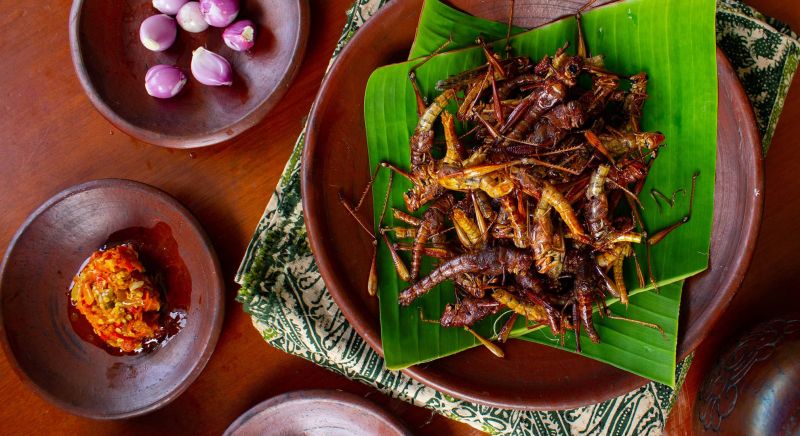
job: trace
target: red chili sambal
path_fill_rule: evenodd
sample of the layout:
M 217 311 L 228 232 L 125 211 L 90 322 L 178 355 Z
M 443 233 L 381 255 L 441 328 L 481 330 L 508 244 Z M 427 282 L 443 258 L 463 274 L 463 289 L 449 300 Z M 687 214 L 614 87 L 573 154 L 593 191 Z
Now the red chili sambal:
M 141 351 L 144 347 L 145 343 L 160 336 L 162 328 L 159 323 L 161 304 L 160 293 L 146 273 L 135 249 L 129 245 L 124 244 L 107 248 L 93 253 L 85 265 L 74 279 L 70 294 L 71 302 L 90 324 L 95 334 L 108 345 L 127 353 Z

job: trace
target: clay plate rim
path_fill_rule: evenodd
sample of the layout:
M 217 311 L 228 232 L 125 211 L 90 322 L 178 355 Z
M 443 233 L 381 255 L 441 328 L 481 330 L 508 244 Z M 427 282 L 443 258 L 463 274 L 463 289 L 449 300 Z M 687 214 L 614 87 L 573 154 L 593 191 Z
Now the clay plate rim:
M 394 2 L 385 6 L 366 22 L 344 49 L 326 76 L 316 100 L 309 121 L 303 159 L 301 185 L 304 216 L 308 231 L 309 241 L 321 274 L 336 304 L 356 330 L 379 355 L 383 356 L 379 330 L 368 313 L 356 304 L 352 304 L 344 297 L 348 291 L 338 276 L 334 265 L 324 256 L 318 255 L 328 243 L 320 232 L 322 225 L 316 217 L 322 215 L 321 206 L 308 200 L 314 187 L 313 163 L 318 140 L 317 136 L 320 120 L 318 116 L 323 99 L 329 93 L 333 92 L 331 79 L 337 72 L 349 68 L 342 61 L 355 51 L 360 40 L 371 33 L 370 29 L 387 29 L 387 24 L 383 20 L 404 13 L 419 14 L 419 2 Z M 448 383 L 445 377 L 426 369 L 424 364 L 403 369 L 403 373 L 428 386 L 452 396 L 473 402 L 496 407 L 527 410 L 553 410 L 579 407 L 603 401 L 628 392 L 650 381 L 627 372 L 609 390 L 590 389 L 577 398 L 554 402 L 544 402 L 521 398 L 499 400 L 489 392 L 465 391 L 456 384 Z M 708 333 L 736 293 L 752 258 L 763 209 L 763 196 L 756 195 L 754 199 L 750 199 L 752 206 L 751 213 L 743 219 L 740 229 L 745 235 L 741 255 L 728 267 L 719 291 L 710 301 L 710 309 L 704 310 L 697 323 L 705 325 L 705 329 L 686 332 L 684 326 L 679 332 L 678 355 L 681 360 L 691 353 Z M 744 150 L 740 158 L 744 163 L 748 173 L 755 179 L 750 181 L 757 192 L 763 192 L 764 177 L 759 135 L 756 130 L 753 113 L 743 89 L 725 56 L 717 48 L 718 74 L 727 75 L 732 89 L 720 87 L 719 92 L 732 94 L 732 99 L 746 103 L 739 116 L 747 121 L 738 127 L 742 143 L 753 145 L 749 150 Z M 709 259 L 709 270 L 701 274 L 707 274 L 713 267 Z M 718 165 L 721 156 L 718 152 L 717 159 Z M 348 297 L 356 301 L 361 297 Z
M 252 419 L 263 413 L 268 412 L 273 408 L 295 402 L 317 402 L 343 404 L 353 408 L 353 412 L 359 412 L 364 415 L 368 415 L 369 419 L 377 420 L 393 430 L 398 435 L 411 435 L 399 419 L 390 414 L 380 407 L 366 399 L 345 391 L 336 390 L 314 389 L 312 390 L 303 390 L 285 393 L 266 400 L 250 408 L 229 425 L 223 434 L 225 436 L 234 436 L 239 429 Z M 319 409 L 314 409 L 315 413 Z

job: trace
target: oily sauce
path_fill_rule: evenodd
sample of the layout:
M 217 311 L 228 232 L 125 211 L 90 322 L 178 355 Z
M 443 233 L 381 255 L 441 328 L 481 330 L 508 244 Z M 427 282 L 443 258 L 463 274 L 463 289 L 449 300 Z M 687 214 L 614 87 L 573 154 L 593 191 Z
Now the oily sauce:
M 72 303 L 69 290 L 66 294 L 69 320 L 75 333 L 82 339 L 116 356 L 139 354 L 145 352 L 152 352 L 172 339 L 185 325 L 191 298 L 192 283 L 188 269 L 180 256 L 177 242 L 173 237 L 171 229 L 166 223 L 159 222 L 151 228 L 133 227 L 118 231 L 110 235 L 100 250 L 124 244 L 128 244 L 136 250 L 148 276 L 160 293 L 161 310 L 152 316 L 158 316 L 158 323 L 162 328 L 157 337 L 145 342 L 142 351 L 125 352 L 108 344 L 95 334 L 89 322 Z M 77 272 L 82 271 L 86 261 Z

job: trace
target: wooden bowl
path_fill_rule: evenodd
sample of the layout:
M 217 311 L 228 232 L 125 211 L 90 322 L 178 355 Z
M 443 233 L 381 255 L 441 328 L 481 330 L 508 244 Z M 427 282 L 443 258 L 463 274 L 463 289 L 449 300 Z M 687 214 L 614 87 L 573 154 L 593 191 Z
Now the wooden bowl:
M 212 246 L 199 224 L 183 206 L 163 192 L 149 186 L 129 180 L 107 179 L 88 182 L 68 189 L 56 195 L 32 213 L 14 237 L 0 267 L 0 336 L 7 357 L 22 379 L 47 400 L 72 413 L 98 419 L 124 418 L 144 414 L 165 405 L 180 395 L 199 375 L 213 352 L 222 324 L 224 299 L 224 289 L 221 271 Z M 67 293 L 73 278 L 89 255 L 103 245 L 112 233 L 134 227 L 155 228 L 166 228 L 165 242 L 177 243 L 177 252 L 185 267 L 191 287 L 184 326 L 177 334 L 156 350 L 135 355 L 116 356 L 80 337 L 70 324 Z
M 363 96 L 369 74 L 380 66 L 405 60 L 413 40 L 422 1 L 390 2 L 360 29 L 342 52 L 326 77 L 310 118 L 303 159 L 302 188 L 303 205 L 310 243 L 324 281 L 339 307 L 356 330 L 377 352 L 382 353 L 377 299 L 367 294 L 366 285 L 372 249 L 371 240 L 362 232 L 352 230 L 352 219 L 337 201 L 339 191 L 349 198 L 357 198 L 370 177 L 363 114 Z M 760 143 L 750 105 L 730 65 L 718 51 L 719 101 L 717 169 L 715 189 L 715 208 L 708 270 L 688 281 L 683 290 L 678 348 L 679 358 L 688 355 L 708 332 L 734 295 L 750 262 L 761 218 L 763 183 Z M 587 358 L 541 345 L 522 341 L 511 341 L 503 347 L 507 358 L 499 359 L 478 348 L 403 370 L 407 375 L 431 387 L 457 398 L 503 408 L 548 410 L 574 408 L 603 401 L 630 391 L 647 383 L 646 379 Z M 585 1 L 579 0 L 558 3 L 541 0 L 518 0 L 514 24 L 530 27 L 576 11 Z M 508 10 L 494 2 L 462 1 L 453 2 L 473 15 L 504 21 Z M 360 212 L 364 222 L 372 222 L 371 208 L 368 204 Z
M 179 28 L 176 42 L 166 51 L 158 53 L 146 49 L 139 40 L 139 26 L 145 18 L 159 13 L 148 0 L 74 0 L 70 15 L 70 41 L 73 63 L 78 77 L 90 100 L 101 114 L 121 130 L 142 141 L 171 148 L 193 148 L 211 145 L 230 139 L 258 123 L 277 103 L 286 92 L 302 60 L 308 33 L 308 0 L 242 0 L 239 18 L 251 19 L 258 27 L 254 49 L 246 53 L 235 52 L 225 45 L 221 36 L 223 29 L 211 27 L 200 33 L 189 33 Z M 189 68 L 193 50 L 201 46 L 225 57 L 233 66 L 235 80 L 232 86 L 213 87 L 202 85 L 193 78 Z M 190 79 L 183 90 L 172 99 L 158 99 L 148 95 L 144 86 L 144 78 L 148 68 L 157 64 L 178 65 Z
M 411 434 L 400 421 L 366 399 L 347 392 L 331 390 L 304 390 L 279 395 L 256 405 L 237 418 L 225 431 L 224 436 L 254 436 L 266 434 L 285 435 L 335 435 L 348 436 L 369 435 L 398 436 Z

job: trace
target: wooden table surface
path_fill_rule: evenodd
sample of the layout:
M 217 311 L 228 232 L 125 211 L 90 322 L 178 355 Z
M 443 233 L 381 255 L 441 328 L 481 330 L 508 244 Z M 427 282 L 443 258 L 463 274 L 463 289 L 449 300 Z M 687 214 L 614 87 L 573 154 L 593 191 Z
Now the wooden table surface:
M 238 287 L 233 281 L 235 270 L 302 127 L 346 17 L 345 12 L 353 0 L 311 0 L 311 22 L 308 49 L 294 84 L 272 115 L 252 129 L 227 143 L 195 151 L 172 151 L 136 141 L 113 127 L 95 111 L 80 87 L 71 64 L 67 31 L 69 2 L 20 3 L 0 0 L 0 161 L 0 251 L 4 252 L 16 229 L 37 206 L 62 189 L 91 179 L 117 177 L 146 182 L 171 194 L 192 211 L 211 236 L 224 271 L 226 283 L 226 317 L 215 353 L 199 378 L 182 396 L 161 410 L 142 417 L 119 421 L 95 421 L 67 414 L 38 397 L 16 377 L 4 355 L 0 359 L 0 433 L 132 434 L 151 431 L 218 435 L 241 413 L 264 399 L 293 390 L 317 388 L 339 389 L 367 397 L 405 421 L 410 429 L 441 434 L 479 433 L 467 426 L 384 396 L 373 389 L 265 345 L 234 298 Z M 755 257 L 746 281 L 711 338 L 702 344 L 668 428 L 678 434 L 692 425 L 691 409 L 698 386 L 717 353 L 738 332 L 758 321 L 800 307 L 800 300 L 792 298 L 800 273 L 796 254 L 800 253 L 800 235 L 791 225 L 800 214 L 800 188 L 795 167 L 800 165 L 800 80 L 794 81 L 766 165 L 766 209 Z M 749 0 L 750 4 L 800 30 L 800 3 L 775 0 Z

